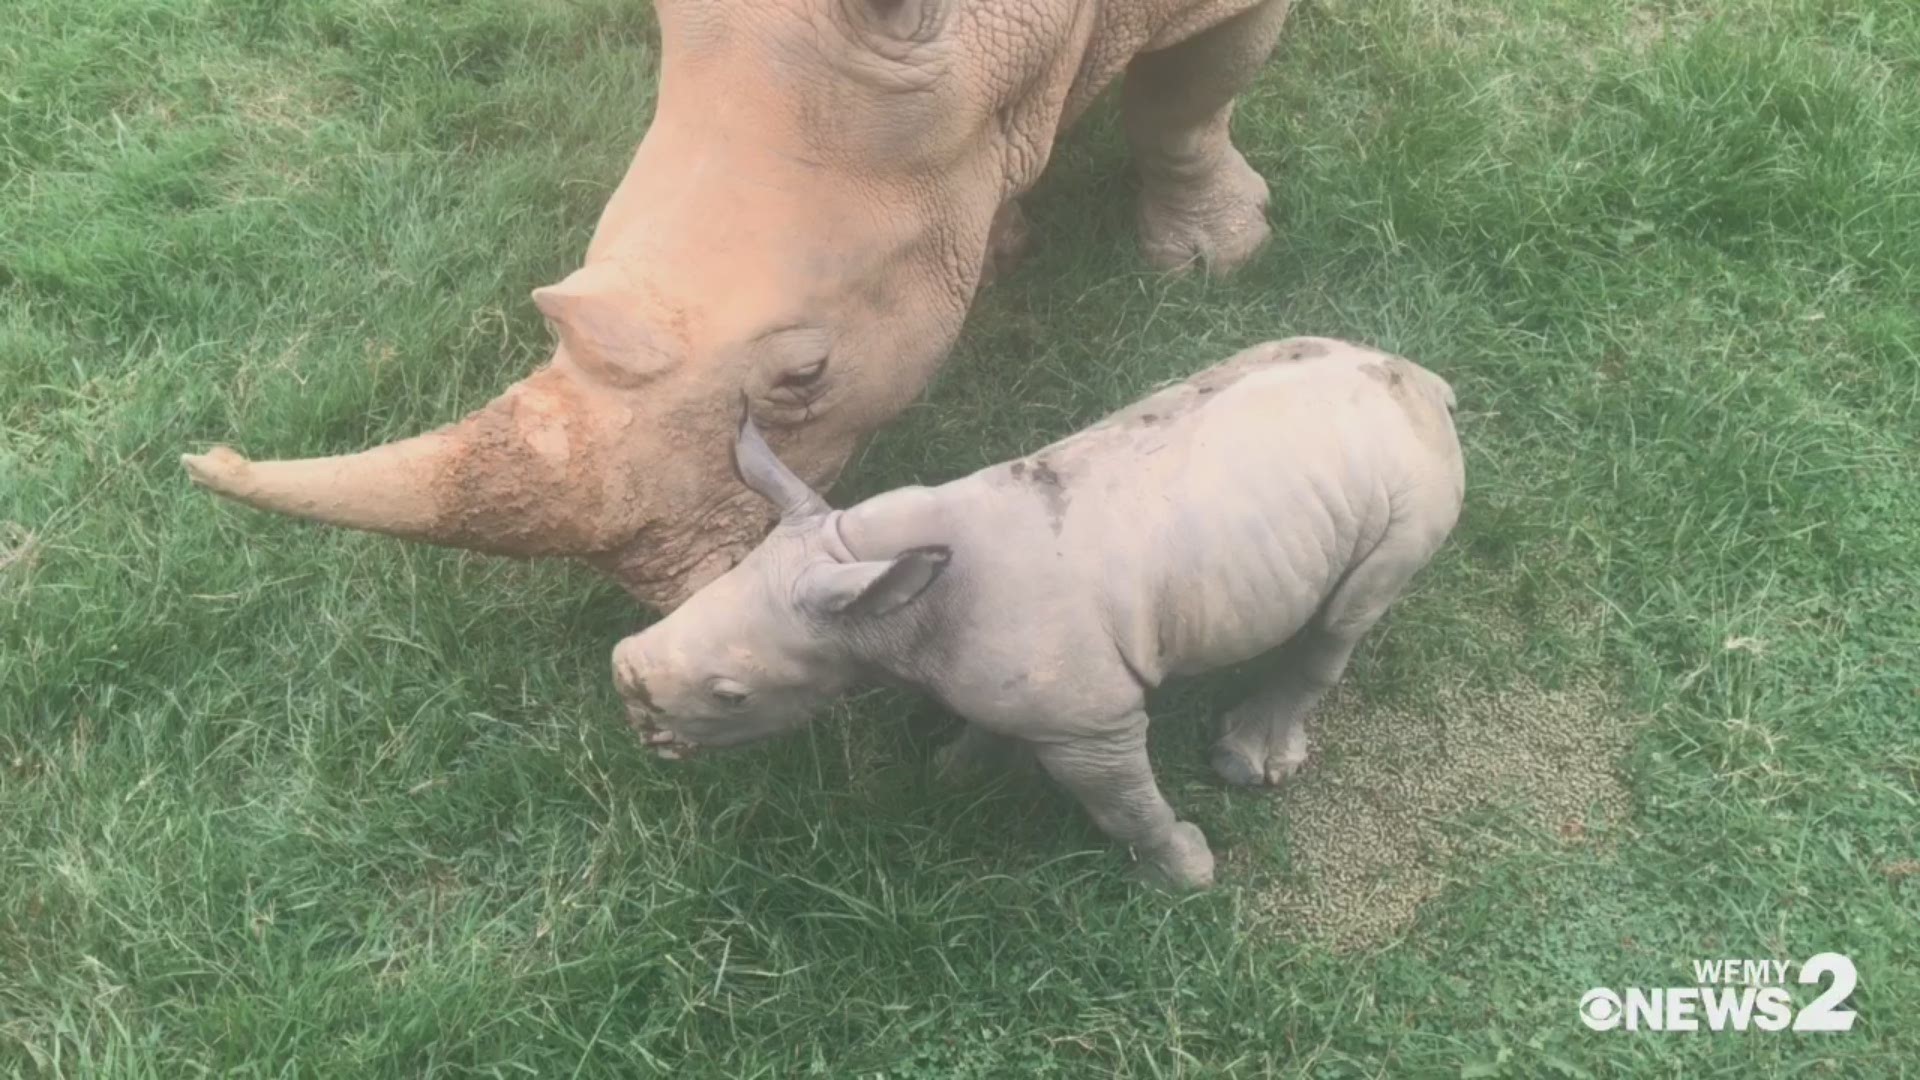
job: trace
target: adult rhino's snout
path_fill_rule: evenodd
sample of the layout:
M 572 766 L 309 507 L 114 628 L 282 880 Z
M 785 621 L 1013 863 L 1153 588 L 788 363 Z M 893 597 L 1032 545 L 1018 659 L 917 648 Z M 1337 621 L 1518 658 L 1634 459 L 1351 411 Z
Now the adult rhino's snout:
M 228 448 L 182 457 L 194 483 L 247 505 L 312 521 L 507 556 L 576 556 L 619 581 L 641 601 L 668 610 L 731 565 L 765 533 L 774 516 L 770 508 L 732 481 L 724 447 L 742 385 L 765 393 L 767 378 L 742 369 L 741 353 L 728 333 L 690 343 L 663 328 L 703 310 L 693 301 L 642 301 L 618 266 L 593 264 L 535 295 L 561 340 L 550 362 L 463 418 L 440 428 L 357 452 L 312 458 L 253 461 Z M 842 432 L 795 424 L 810 476 L 830 476 L 853 446 Z

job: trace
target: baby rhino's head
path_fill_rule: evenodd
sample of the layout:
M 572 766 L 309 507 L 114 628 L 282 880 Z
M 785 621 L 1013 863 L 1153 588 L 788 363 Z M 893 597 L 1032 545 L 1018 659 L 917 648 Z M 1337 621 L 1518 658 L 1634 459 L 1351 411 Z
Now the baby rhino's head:
M 860 669 L 854 643 L 877 620 L 913 600 L 945 570 L 949 553 L 944 547 L 914 547 L 889 560 L 852 561 L 834 537 L 828 505 L 776 458 L 745 415 L 733 450 L 742 481 L 781 510 L 778 527 L 736 567 L 699 591 L 667 617 L 616 645 L 612 658 L 614 680 L 635 731 L 666 758 L 701 747 L 738 745 L 796 728 L 847 687 Z

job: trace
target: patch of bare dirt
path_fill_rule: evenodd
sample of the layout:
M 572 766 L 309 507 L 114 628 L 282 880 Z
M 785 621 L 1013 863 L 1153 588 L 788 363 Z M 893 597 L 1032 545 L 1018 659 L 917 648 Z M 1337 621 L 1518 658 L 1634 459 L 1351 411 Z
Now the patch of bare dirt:
M 1582 844 L 1627 815 L 1630 802 L 1617 768 L 1630 740 L 1632 719 L 1596 678 L 1549 690 L 1522 680 L 1499 690 L 1440 683 L 1415 704 L 1374 704 L 1346 688 L 1328 698 L 1313 729 L 1315 744 L 1309 766 L 1276 798 L 1276 812 L 1288 817 L 1292 869 L 1254 900 L 1259 917 L 1278 930 L 1347 951 L 1389 941 L 1474 858 L 1487 858 L 1517 843 Z

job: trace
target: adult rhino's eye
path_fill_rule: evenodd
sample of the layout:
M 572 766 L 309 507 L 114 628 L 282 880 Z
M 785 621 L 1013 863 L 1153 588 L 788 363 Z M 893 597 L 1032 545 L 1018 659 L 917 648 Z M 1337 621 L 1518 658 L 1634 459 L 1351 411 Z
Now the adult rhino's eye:
M 744 704 L 749 694 L 745 687 L 726 679 L 716 678 L 709 683 L 708 692 L 715 701 L 724 706 L 735 707 Z
M 776 387 L 784 390 L 805 391 L 818 383 L 824 373 L 827 363 L 827 358 L 823 356 L 812 363 L 784 374 L 776 381 Z
M 833 337 L 821 326 L 789 326 L 764 334 L 752 345 L 760 358 L 767 381 L 765 395 L 768 404 L 776 407 L 783 406 L 796 411 L 787 421 L 800 419 L 799 410 L 810 411 L 826 395 L 829 384 L 824 377 L 829 364 L 833 345 Z

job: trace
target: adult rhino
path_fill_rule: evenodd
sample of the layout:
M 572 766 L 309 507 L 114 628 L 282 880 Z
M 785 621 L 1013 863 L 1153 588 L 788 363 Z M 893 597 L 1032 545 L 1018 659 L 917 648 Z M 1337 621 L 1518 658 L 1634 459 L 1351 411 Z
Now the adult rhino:
M 532 295 L 559 338 L 550 362 L 460 423 L 345 457 L 253 462 L 224 447 L 182 459 L 197 483 L 247 504 L 313 520 L 505 555 L 581 557 L 646 602 L 668 608 L 735 563 L 773 523 L 766 505 L 726 470 L 743 390 L 782 457 L 809 483 L 828 485 L 860 442 L 921 392 L 952 345 L 982 277 L 1017 253 L 1026 232 L 1016 199 L 1039 179 L 1054 140 L 1123 69 L 1125 131 L 1143 178 L 1138 223 L 1147 261 L 1168 269 L 1199 262 L 1220 273 L 1245 262 L 1266 237 L 1266 185 L 1228 141 L 1232 97 L 1255 76 L 1281 30 L 1289 0 L 660 0 L 662 71 L 654 120 L 597 225 L 581 269 Z

